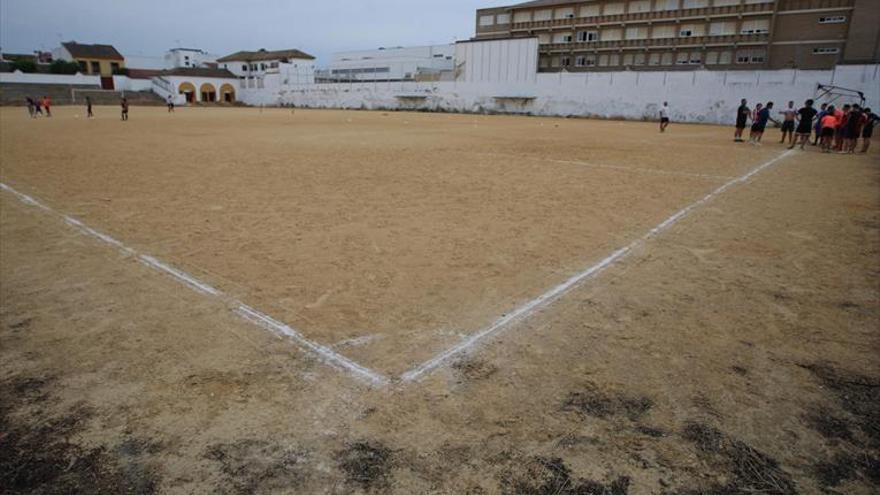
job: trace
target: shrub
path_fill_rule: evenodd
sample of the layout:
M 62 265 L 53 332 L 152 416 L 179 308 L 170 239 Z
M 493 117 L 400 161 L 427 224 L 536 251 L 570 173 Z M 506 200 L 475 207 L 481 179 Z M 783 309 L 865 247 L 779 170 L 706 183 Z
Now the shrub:
M 32 73 L 36 72 L 37 68 L 35 62 L 31 60 L 17 60 L 12 63 L 12 67 L 13 71 L 17 70 L 26 73 Z
M 115 75 L 125 75 L 127 76 L 129 72 L 127 68 L 118 67 L 120 68 L 114 68 L 113 73 Z
M 77 62 L 61 60 L 54 60 L 50 65 L 49 69 L 51 73 L 56 74 L 76 74 L 80 69 L 79 65 Z

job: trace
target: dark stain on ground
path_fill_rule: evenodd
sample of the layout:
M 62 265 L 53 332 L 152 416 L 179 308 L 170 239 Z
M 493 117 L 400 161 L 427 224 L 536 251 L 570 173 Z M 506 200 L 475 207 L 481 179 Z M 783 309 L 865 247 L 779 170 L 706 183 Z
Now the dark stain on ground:
M 741 366 L 736 365 L 731 367 L 732 370 L 737 374 L 741 376 L 745 376 L 748 374 L 748 370 L 745 368 Z
M 108 453 L 104 447 L 86 448 L 70 441 L 94 415 L 91 409 L 82 404 L 75 405 L 59 416 L 50 416 L 43 410 L 35 407 L 50 399 L 50 390 L 55 381 L 50 377 L 24 377 L 18 376 L 0 382 L 0 477 L 0 485 L 4 494 L 40 493 L 45 494 L 84 494 L 107 493 L 151 494 L 156 492 L 158 476 L 139 461 L 121 459 Z M 16 414 L 22 408 L 22 414 Z
M 516 470 L 508 472 L 502 476 L 501 485 L 501 492 L 505 495 L 627 495 L 629 490 L 630 478 L 625 476 L 618 477 L 608 484 L 592 480 L 580 478 L 573 478 L 571 471 L 561 458 L 535 457 L 526 462 Z
M 660 429 L 647 426 L 637 426 L 636 431 L 644 435 L 655 438 L 659 438 L 667 436 L 666 432 Z
M 810 371 L 821 381 L 824 386 L 832 391 L 841 407 L 855 418 L 856 424 L 867 438 L 867 442 L 875 449 L 880 449 L 880 380 L 836 368 L 823 364 L 812 364 L 801 366 Z
M 582 415 L 605 419 L 614 416 L 625 416 L 633 421 L 639 421 L 653 406 L 653 402 L 648 397 L 631 395 L 620 393 L 608 393 L 600 390 L 593 385 L 589 385 L 584 391 L 570 393 L 564 402 L 562 408 L 567 411 L 574 411 Z
M 305 463 L 308 458 L 307 452 L 291 448 L 285 448 L 262 440 L 246 439 L 234 443 L 216 444 L 209 447 L 204 457 L 220 463 L 222 473 L 227 479 L 228 484 L 214 489 L 221 493 L 249 494 L 254 493 L 273 493 L 294 488 L 305 481 Z
M 682 433 L 683 437 L 694 444 L 702 457 L 717 469 L 725 474 L 728 480 L 727 484 L 716 484 L 706 488 L 681 492 L 683 495 L 712 494 L 764 493 L 770 495 L 792 495 L 796 493 L 795 487 L 790 475 L 781 469 L 776 460 L 741 441 L 730 437 L 715 428 L 702 423 L 692 422 L 686 425 Z
M 817 463 L 813 468 L 814 477 L 825 487 L 835 487 L 844 481 L 851 479 L 856 475 L 854 459 L 844 454 L 839 454 L 829 461 Z
M 835 416 L 829 411 L 825 409 L 818 409 L 809 413 L 804 416 L 804 420 L 808 426 L 818 432 L 824 437 L 828 439 L 835 439 L 851 441 L 853 438 L 848 422 L 840 418 Z
M 24 330 L 28 329 L 33 321 L 33 318 L 29 317 L 9 325 L 9 328 L 14 331 Z
M 466 380 L 471 381 L 483 380 L 492 376 L 498 371 L 497 367 L 484 361 L 471 358 L 467 358 L 456 361 L 452 366 L 453 370 L 461 377 Z
M 367 491 L 381 491 L 387 488 L 390 482 L 393 454 L 391 450 L 378 442 L 371 442 L 363 441 L 350 444 L 336 454 L 338 468 L 345 474 L 347 482 L 358 486 Z

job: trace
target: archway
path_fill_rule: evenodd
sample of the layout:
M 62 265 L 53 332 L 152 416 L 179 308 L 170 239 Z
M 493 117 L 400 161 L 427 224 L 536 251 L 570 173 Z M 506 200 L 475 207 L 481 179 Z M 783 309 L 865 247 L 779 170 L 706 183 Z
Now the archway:
M 235 100 L 235 92 L 234 87 L 230 84 L 226 83 L 221 86 L 220 91 L 220 95 L 221 101 L 228 103 L 233 103 Z
M 205 83 L 200 86 L 201 102 L 215 102 L 217 93 L 215 87 L 209 83 Z
M 196 95 L 196 90 L 195 86 L 191 83 L 187 82 L 183 82 L 178 86 L 178 90 L 179 94 L 185 95 L 187 103 L 194 103 Z

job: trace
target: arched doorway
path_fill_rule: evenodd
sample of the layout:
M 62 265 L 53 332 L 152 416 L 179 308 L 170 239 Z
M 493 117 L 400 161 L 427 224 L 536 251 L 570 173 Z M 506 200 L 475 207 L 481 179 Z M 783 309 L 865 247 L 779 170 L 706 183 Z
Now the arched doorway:
M 221 101 L 228 103 L 233 103 L 235 100 L 235 91 L 233 86 L 225 82 L 220 89 Z
M 183 82 L 178 86 L 178 90 L 179 94 L 185 95 L 187 103 L 191 103 L 195 102 L 196 96 L 196 90 L 195 86 L 191 83 L 187 82 Z
M 200 86 L 201 100 L 203 102 L 215 102 L 217 94 L 214 86 L 209 83 L 205 83 Z

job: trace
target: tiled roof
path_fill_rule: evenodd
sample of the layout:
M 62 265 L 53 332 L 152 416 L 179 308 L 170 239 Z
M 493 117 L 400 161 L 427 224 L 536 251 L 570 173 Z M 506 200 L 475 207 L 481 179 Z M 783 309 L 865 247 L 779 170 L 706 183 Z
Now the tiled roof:
M 207 68 L 176 68 L 163 71 L 159 75 L 178 76 L 200 77 L 223 78 L 237 79 L 237 77 L 229 71 L 225 69 Z
M 124 60 L 124 58 L 112 45 L 90 44 L 81 44 L 72 41 L 61 44 L 70 53 L 73 58 L 99 59 L 112 60 Z
M 128 68 L 127 73 L 128 77 L 134 79 L 151 79 L 151 78 L 162 74 L 163 70 L 145 69 L 136 69 Z
M 221 63 L 226 62 L 244 61 L 248 62 L 272 60 L 297 59 L 302 59 L 313 60 L 315 57 L 297 49 L 269 51 L 262 49 L 258 51 L 240 51 L 221 58 L 216 61 Z

